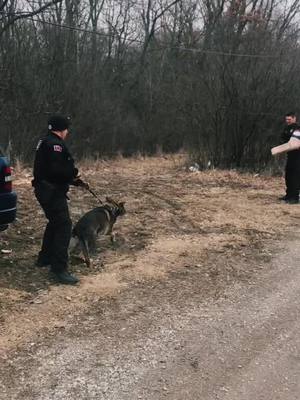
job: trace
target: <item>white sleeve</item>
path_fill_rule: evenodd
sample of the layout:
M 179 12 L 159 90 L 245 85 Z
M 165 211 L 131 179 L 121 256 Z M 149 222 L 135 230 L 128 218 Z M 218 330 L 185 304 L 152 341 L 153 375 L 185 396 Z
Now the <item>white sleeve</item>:
M 300 130 L 298 129 L 294 131 L 291 137 L 294 137 L 300 140 Z

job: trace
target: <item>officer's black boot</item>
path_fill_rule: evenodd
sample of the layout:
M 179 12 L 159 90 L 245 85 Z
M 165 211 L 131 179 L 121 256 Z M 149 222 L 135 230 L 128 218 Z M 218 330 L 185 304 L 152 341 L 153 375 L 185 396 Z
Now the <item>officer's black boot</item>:
M 288 199 L 287 195 L 285 195 L 280 197 L 277 199 L 280 201 L 286 201 Z
M 54 273 L 55 278 L 59 283 L 73 285 L 79 282 L 79 278 L 78 278 L 75 276 L 70 274 L 67 270 L 59 271 L 52 270 L 53 275 Z
M 287 204 L 299 204 L 299 198 L 290 198 L 285 201 Z
M 35 266 L 40 267 L 49 267 L 51 265 L 51 261 L 47 258 L 44 257 L 40 254 L 39 253 L 37 260 L 35 262 Z

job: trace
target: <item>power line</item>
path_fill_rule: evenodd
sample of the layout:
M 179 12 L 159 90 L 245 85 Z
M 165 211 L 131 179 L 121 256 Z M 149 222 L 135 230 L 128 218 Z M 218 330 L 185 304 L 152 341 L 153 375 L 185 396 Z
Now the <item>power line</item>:
M 208 49 L 203 49 L 180 46 L 171 46 L 167 44 L 164 44 L 155 49 L 151 51 L 157 50 L 155 51 L 166 49 L 175 50 L 179 50 L 187 52 L 209 54 L 225 56 L 232 57 L 238 57 L 262 59 L 275 59 L 280 57 L 279 55 L 263 54 L 240 53 L 230 52 Z M 32 21 L 60 28 L 84 33 L 93 34 L 104 37 L 112 38 L 117 36 L 117 35 L 101 32 L 95 30 L 91 30 L 84 28 L 76 27 L 64 24 L 60 24 L 53 22 L 42 20 L 29 15 L 25 18 Z M 30 12 L 23 12 L 7 13 L 0 10 L 0 14 L 7 16 L 12 16 L 25 15 Z M 144 41 L 137 39 L 130 39 L 119 37 L 119 39 L 124 39 L 125 42 L 131 43 L 137 43 L 143 45 Z
M 182 46 L 178 46 L 162 45 L 164 46 L 159 46 L 159 50 L 166 49 L 175 49 L 189 52 L 198 53 L 203 53 L 219 55 L 228 56 L 240 57 L 257 58 L 278 58 L 279 56 L 264 54 L 252 54 L 238 53 L 226 52 L 215 50 L 207 49 L 189 48 Z M 93 31 L 82 28 L 74 27 L 62 24 L 57 24 L 52 22 L 46 21 L 41 21 L 34 18 L 29 18 L 35 22 L 40 22 L 54 26 L 86 33 L 95 34 L 106 37 L 114 37 L 117 35 L 108 34 L 101 32 L 97 31 Z M 129 39 L 123 38 L 127 41 L 131 43 L 135 43 L 144 44 L 144 41 L 136 39 Z
M 219 55 L 228 56 L 240 57 L 257 58 L 279 58 L 279 56 L 266 54 L 253 54 L 239 53 L 227 52 L 215 50 L 207 49 L 189 48 L 182 46 L 176 46 L 164 45 L 158 47 L 160 48 L 156 50 L 169 49 L 175 49 L 189 52 L 198 53 L 203 53 Z M 43 21 L 33 18 L 29 18 L 35 22 L 39 22 L 50 25 L 66 29 L 78 31 L 91 34 L 95 34 L 100 36 L 109 37 L 114 37 L 117 35 L 109 34 L 97 31 L 92 31 L 85 28 L 74 27 L 63 24 L 59 24 L 52 22 L 47 21 Z M 128 42 L 133 43 L 144 44 L 144 41 L 136 39 L 129 39 L 123 38 Z

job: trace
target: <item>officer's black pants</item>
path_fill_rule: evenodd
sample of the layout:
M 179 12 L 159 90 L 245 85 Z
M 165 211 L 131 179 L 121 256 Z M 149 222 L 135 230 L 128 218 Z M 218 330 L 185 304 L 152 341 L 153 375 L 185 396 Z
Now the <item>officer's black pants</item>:
M 42 247 L 39 256 L 39 261 L 44 264 L 50 264 L 53 272 L 59 272 L 66 271 L 68 266 L 68 249 L 71 236 L 72 224 L 69 214 L 67 199 L 65 193 L 54 188 L 48 187 L 42 184 L 35 185 L 35 195 L 43 210 L 48 221 L 43 238 Z
M 286 195 L 287 199 L 294 199 L 298 201 L 299 197 L 300 183 L 300 158 L 298 159 L 288 158 L 285 170 Z

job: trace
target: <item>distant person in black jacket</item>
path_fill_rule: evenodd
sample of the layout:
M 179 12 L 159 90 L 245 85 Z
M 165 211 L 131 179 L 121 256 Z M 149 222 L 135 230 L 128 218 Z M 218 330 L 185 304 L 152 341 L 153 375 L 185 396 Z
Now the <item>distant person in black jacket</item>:
M 280 200 L 284 201 L 289 204 L 299 204 L 300 176 L 300 149 L 296 149 L 288 152 L 287 155 L 287 159 L 285 169 L 285 174 L 286 192 L 285 196 L 281 197 Z M 295 130 L 299 129 L 299 126 L 297 122 L 297 118 L 294 112 L 290 112 L 285 115 L 285 121 L 286 125 L 281 135 L 281 142 L 284 143 L 288 142 Z
M 33 171 L 34 178 L 32 182 L 35 195 L 45 214 L 48 221 L 43 238 L 42 247 L 36 265 L 41 266 L 50 265 L 52 271 L 59 282 L 65 284 L 75 284 L 80 280 L 68 272 L 68 248 L 71 236 L 72 223 L 69 215 L 69 211 L 67 201 L 67 193 L 69 189 L 69 185 L 79 186 L 88 188 L 88 184 L 84 183 L 80 178 L 78 173 L 78 169 L 74 166 L 74 162 L 64 141 L 68 134 L 68 130 L 70 123 L 69 119 L 60 115 L 54 115 L 48 119 L 48 134 L 40 140 L 37 145 Z

